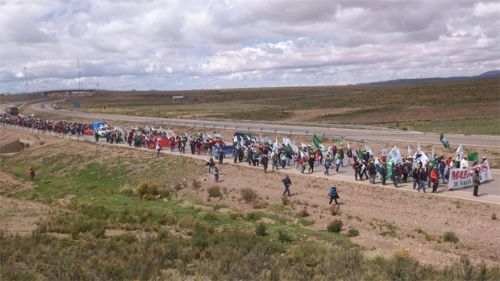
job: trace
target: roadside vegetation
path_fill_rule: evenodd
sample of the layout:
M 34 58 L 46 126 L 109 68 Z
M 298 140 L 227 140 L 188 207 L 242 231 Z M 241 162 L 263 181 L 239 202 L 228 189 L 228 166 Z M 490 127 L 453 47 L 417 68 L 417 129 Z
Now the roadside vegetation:
M 303 223 L 295 223 L 291 219 L 263 209 L 244 214 L 218 205 L 211 206 L 197 200 L 180 196 L 175 192 L 184 188 L 203 189 L 197 177 L 206 170 L 203 165 L 191 159 L 180 157 L 148 157 L 140 152 L 83 144 L 76 150 L 64 142 L 47 145 L 40 149 L 26 150 L 14 155 L 0 156 L 2 170 L 24 180 L 29 180 L 24 167 L 33 166 L 37 172 L 32 189 L 13 193 L 13 197 L 41 202 L 52 207 L 50 215 L 43 219 L 31 236 L 15 236 L 0 232 L 0 280 L 207 280 L 500 280 L 500 269 L 474 264 L 466 257 L 444 269 L 422 265 L 408 254 L 398 253 L 390 257 L 368 257 L 360 247 L 352 243 L 349 238 L 360 234 L 355 228 L 344 231 L 342 221 L 336 219 L 324 230 L 318 231 L 307 228 L 309 213 L 305 208 L 296 215 Z M 252 189 L 241 192 L 241 201 L 250 204 L 260 198 Z M 205 192 L 216 198 L 223 195 L 220 188 L 215 185 Z

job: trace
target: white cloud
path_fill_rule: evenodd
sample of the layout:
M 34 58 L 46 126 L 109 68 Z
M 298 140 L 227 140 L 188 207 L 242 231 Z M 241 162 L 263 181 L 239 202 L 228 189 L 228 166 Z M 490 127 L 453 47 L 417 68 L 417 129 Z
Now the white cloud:
M 76 86 L 76 59 L 80 59 L 84 84 L 92 88 L 98 80 L 101 88 L 126 89 L 174 89 L 298 85 L 318 85 L 363 82 L 398 78 L 428 76 L 472 75 L 500 67 L 500 4 L 496 1 L 444 0 L 400 1 L 354 1 L 346 0 L 324 1 L 278 0 L 184 0 L 136 0 L 132 1 L 94 0 L 67 1 L 63 0 L 0 0 L 0 92 L 8 91 L 15 92 L 24 90 L 24 67 L 28 68 L 28 76 L 33 90 Z

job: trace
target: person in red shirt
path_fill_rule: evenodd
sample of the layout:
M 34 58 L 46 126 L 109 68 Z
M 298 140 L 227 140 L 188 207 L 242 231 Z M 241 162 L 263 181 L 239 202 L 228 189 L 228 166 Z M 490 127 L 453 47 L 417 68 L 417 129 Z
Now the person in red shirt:
M 432 184 L 433 182 L 432 192 L 435 193 L 437 192 L 437 190 L 439 182 L 439 178 L 437 168 L 433 168 L 430 173 L 430 177 Z

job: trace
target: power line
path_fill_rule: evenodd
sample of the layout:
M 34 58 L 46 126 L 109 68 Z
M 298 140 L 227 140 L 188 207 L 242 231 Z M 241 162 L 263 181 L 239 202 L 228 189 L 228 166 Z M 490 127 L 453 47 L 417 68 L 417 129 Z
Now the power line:
M 77 58 L 78 72 L 78 88 L 80 92 L 81 89 L 81 76 L 80 63 L 79 58 Z
M 26 93 L 29 93 L 29 86 L 27 74 L 27 67 L 24 67 L 24 75 L 25 81 Z

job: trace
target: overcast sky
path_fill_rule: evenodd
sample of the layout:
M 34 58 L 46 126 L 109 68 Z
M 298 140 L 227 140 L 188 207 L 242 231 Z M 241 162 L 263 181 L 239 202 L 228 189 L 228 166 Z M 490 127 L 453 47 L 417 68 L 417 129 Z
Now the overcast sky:
M 0 92 L 21 92 L 25 90 L 24 68 L 26 67 L 30 91 L 64 88 L 78 88 L 77 57 L 80 61 L 82 87 L 114 89 L 195 89 L 245 87 L 349 84 L 392 79 L 442 76 L 473 75 L 486 71 L 500 68 L 500 1 L 438 0 L 421 1 L 291 0 L 181 0 L 177 1 L 131 0 L 114 1 L 106 0 L 0 0 Z

